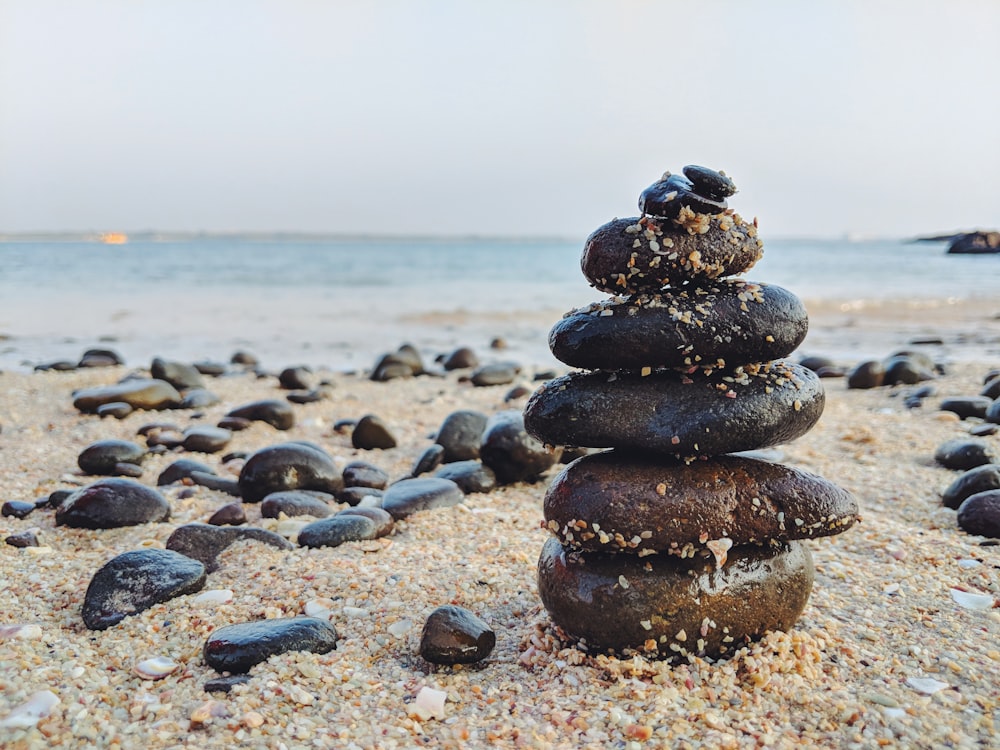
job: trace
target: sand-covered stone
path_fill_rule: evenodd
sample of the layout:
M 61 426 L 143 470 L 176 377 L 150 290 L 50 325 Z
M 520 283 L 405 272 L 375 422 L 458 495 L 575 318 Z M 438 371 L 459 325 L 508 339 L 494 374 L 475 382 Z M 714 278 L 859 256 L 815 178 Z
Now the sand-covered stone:
M 772 630 L 788 630 L 799 617 L 811 593 L 814 575 L 811 553 L 803 542 L 790 542 L 776 550 L 752 545 L 730 549 L 727 562 L 720 568 L 711 553 L 684 560 L 674 556 L 589 553 L 568 550 L 552 537 L 544 545 L 538 564 L 538 591 L 551 618 L 570 638 L 583 642 L 589 651 L 640 651 L 663 657 L 687 654 L 710 657 L 723 656 Z
M 665 552 L 689 557 L 707 546 L 722 556 L 728 548 L 747 544 L 770 545 L 791 540 L 825 536 L 842 532 L 858 521 L 858 506 L 852 495 L 824 478 L 789 466 L 735 456 L 721 456 L 688 464 L 647 454 L 630 454 L 617 450 L 577 458 L 554 479 L 544 498 L 544 522 L 563 544 L 590 551 Z
M 106 563 L 94 574 L 87 588 L 82 609 L 83 622 L 90 630 L 104 630 L 116 624 L 126 617 L 178 596 L 199 591 L 206 581 L 206 567 L 200 562 L 170 549 L 143 549 L 123 553 Z
M 700 369 L 688 374 L 663 369 L 646 376 L 630 373 L 574 372 L 547 382 L 531 397 L 524 411 L 524 424 L 529 433 L 547 444 L 602 448 L 613 447 L 637 449 L 682 457 L 705 456 L 762 448 L 787 442 L 806 433 L 819 419 L 826 399 L 820 380 L 811 370 L 779 360 L 737 373 L 720 370 L 707 375 Z
M 167 539 L 165 547 L 199 561 L 211 572 L 218 569 L 217 557 L 226 548 L 239 541 L 252 541 L 262 543 L 280 549 L 292 549 L 293 545 L 277 533 L 263 528 L 244 526 L 222 526 L 199 523 L 189 523 L 175 529 Z
M 386 490 L 382 498 L 381 507 L 397 520 L 419 511 L 454 506 L 464 501 L 465 495 L 456 483 L 447 479 L 435 477 L 423 477 L 402 480 L 393 484 Z
M 762 244 L 756 237 L 756 227 L 743 221 L 737 214 L 724 214 L 720 216 L 704 217 L 705 233 L 694 233 L 670 220 L 658 220 L 651 217 L 615 219 L 596 230 L 586 241 L 581 260 L 582 270 L 590 285 L 609 294 L 627 294 L 658 291 L 663 286 L 673 286 L 694 280 L 700 281 L 740 274 L 750 269 L 762 256 Z
M 793 352 L 803 340 L 808 330 L 808 317 L 804 306 L 795 295 L 778 286 L 738 280 L 719 280 L 701 284 L 665 289 L 658 293 L 611 298 L 571 312 L 553 327 L 549 335 L 550 348 L 555 357 L 570 366 L 588 369 L 626 370 L 646 367 L 735 366 L 781 358 Z

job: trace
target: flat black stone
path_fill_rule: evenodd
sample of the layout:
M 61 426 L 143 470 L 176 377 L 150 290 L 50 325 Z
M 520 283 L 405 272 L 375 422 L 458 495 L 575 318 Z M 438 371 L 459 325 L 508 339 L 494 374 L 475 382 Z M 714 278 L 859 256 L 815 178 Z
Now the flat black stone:
M 243 623 L 220 628 L 211 634 L 203 647 L 203 657 L 207 665 L 220 672 L 245 673 L 257 664 L 275 655 L 291 651 L 304 651 L 321 654 L 334 650 L 337 643 L 337 634 L 334 626 L 327 621 L 309 617 L 294 617 Z
M 289 517 L 306 515 L 318 518 L 324 518 L 333 514 L 336 508 L 329 504 L 335 499 L 331 494 L 305 490 L 287 490 L 269 494 L 262 501 L 260 511 L 263 518 L 278 518 L 281 513 Z
M 269 424 L 278 430 L 289 430 L 295 425 L 295 414 L 289 402 L 275 399 L 268 399 L 249 403 L 236 408 L 227 413 L 226 417 L 234 417 L 248 419 L 252 421 L 262 421 Z
M 260 502 L 267 495 L 273 492 L 298 489 L 313 490 L 334 494 L 343 487 L 342 475 L 330 456 L 320 448 L 304 443 L 290 442 L 269 446 L 257 451 L 248 458 L 239 476 L 239 488 L 245 502 Z
M 206 569 L 202 563 L 175 551 L 155 549 L 144 549 L 124 553 L 112 559 L 98 570 L 91 580 L 85 595 L 82 614 L 86 627 L 92 630 L 103 630 L 119 622 L 127 616 L 141 612 L 154 605 L 181 595 L 197 592 L 205 585 Z
M 411 471 L 411 476 L 416 477 L 434 470 L 442 464 L 445 454 L 445 449 L 442 445 L 435 443 L 424 450 L 415 463 Z M 475 442 L 475 451 L 478 457 L 479 441 L 478 437 Z M 485 427 L 485 414 L 483 423 Z
M 292 549 L 293 545 L 288 540 L 276 533 L 262 528 L 243 526 L 221 526 L 199 523 L 189 523 L 176 528 L 167 539 L 165 547 L 202 563 L 211 572 L 218 569 L 217 557 L 221 552 L 234 543 L 247 540 L 266 544 L 279 549 Z
M 203 425 L 198 425 L 184 430 L 183 448 L 189 451 L 207 453 L 214 453 L 222 451 L 231 441 L 233 433 L 228 429 Z
M 11 500 L 13 501 L 5 501 L 0 508 L 0 516 L 21 519 L 25 518 L 36 509 L 35 503 L 23 501 Z
M 497 487 L 496 473 L 489 467 L 476 460 L 469 460 L 449 463 L 442 466 L 435 472 L 434 476 L 451 480 L 457 484 L 465 494 L 478 493 L 488 493 Z
M 1000 457 L 989 442 L 983 440 L 975 439 L 955 438 L 939 445 L 934 454 L 934 459 L 946 468 L 958 470 L 968 470 L 983 465 L 1000 462 Z
M 558 461 L 561 454 L 561 449 L 551 449 L 527 432 L 522 412 L 515 410 L 500 411 L 491 416 L 484 431 L 480 451 L 480 460 L 494 471 L 498 483 L 502 485 L 522 481 L 533 481 Z
M 556 358 L 572 367 L 615 370 L 703 365 L 735 366 L 781 358 L 793 352 L 803 340 L 808 330 L 808 317 L 805 308 L 796 296 L 781 287 L 738 280 L 721 280 L 650 294 L 613 298 L 570 312 L 549 333 L 549 347 Z
M 204 691 L 208 693 L 223 693 L 228 694 L 235 686 L 247 683 L 252 679 L 248 674 L 236 674 L 227 676 L 210 679 L 204 683 Z
M 389 475 L 379 467 L 365 461 L 352 461 L 343 467 L 343 479 L 345 487 L 366 487 L 378 489 L 384 489 L 389 482 Z
M 1000 489 L 994 489 L 972 495 L 966 499 L 958 509 L 957 520 L 960 527 L 968 533 L 993 538 L 1000 538 Z
M 415 512 L 453 506 L 464 501 L 465 496 L 461 489 L 451 480 L 433 477 L 422 477 L 399 481 L 387 488 L 382 499 L 382 508 L 397 520 L 409 516 Z
M 348 516 L 353 515 L 362 516 L 372 520 L 375 524 L 375 537 L 377 538 L 389 535 L 394 529 L 395 524 L 393 518 L 387 511 L 380 507 L 373 507 L 363 506 L 346 508 L 338 513 L 339 516 Z
M 993 400 L 985 396 L 970 396 L 966 397 L 950 397 L 942 399 L 938 409 L 944 411 L 948 411 L 956 414 L 962 419 L 975 418 L 984 419 L 988 410 L 993 403 Z
M 681 657 L 688 654 L 713 658 L 727 655 L 770 630 L 788 630 L 800 616 L 811 592 L 814 574 L 811 555 L 805 542 L 792 542 L 775 548 L 751 546 L 731 548 L 726 563 L 719 568 L 712 554 L 684 560 L 672 555 L 639 555 L 569 552 L 553 537 L 544 544 L 538 565 L 538 592 L 551 618 L 571 639 L 584 641 L 589 652 L 612 651 L 618 653 L 637 651 L 656 657 Z
M 118 478 L 107 478 L 93 483 L 74 492 L 62 502 L 56 510 L 55 524 L 78 528 L 97 529 L 114 528 L 168 520 L 170 513 L 170 507 L 166 499 L 157 491 L 130 479 Z
M 215 470 L 204 463 L 190 459 L 179 459 L 166 467 L 159 475 L 157 479 L 157 486 L 162 486 L 169 485 L 190 477 L 193 472 L 202 472 L 208 474 L 215 474 Z
M 481 387 L 509 384 L 515 380 L 521 369 L 517 364 L 508 362 L 486 364 L 476 368 L 469 377 L 473 385 Z
M 374 520 L 366 516 L 355 514 L 339 514 L 310 523 L 299 531 L 298 538 L 299 545 L 303 547 L 335 547 L 347 542 L 373 539 L 377 536 L 378 526 Z
M 492 652 L 496 642 L 495 633 L 484 620 L 465 608 L 453 605 L 445 605 L 437 608 L 429 615 L 422 630 L 419 651 L 420 655 L 429 662 L 446 665 L 475 663 L 484 659 Z
M 657 371 L 648 376 L 604 372 L 572 373 L 548 382 L 529 399 L 524 414 L 525 428 L 540 441 L 554 445 L 627 448 L 679 457 L 708 456 L 767 447 L 791 441 L 808 431 L 818 421 L 824 406 L 824 393 L 820 380 L 812 371 L 780 360 L 762 365 L 759 371 L 742 382 L 728 382 L 734 373 L 719 370 L 707 375 L 701 369 L 688 375 L 669 370 Z
M 955 479 L 942 493 L 942 502 L 946 507 L 957 510 L 965 499 L 972 495 L 989 490 L 1000 489 L 1000 463 L 987 463 L 968 470 Z
M 116 402 L 124 402 L 136 409 L 158 410 L 178 407 L 183 397 L 174 387 L 165 381 L 154 379 L 141 379 L 135 378 L 113 385 L 84 389 L 74 393 L 74 407 L 85 413 L 95 413 L 100 405 Z

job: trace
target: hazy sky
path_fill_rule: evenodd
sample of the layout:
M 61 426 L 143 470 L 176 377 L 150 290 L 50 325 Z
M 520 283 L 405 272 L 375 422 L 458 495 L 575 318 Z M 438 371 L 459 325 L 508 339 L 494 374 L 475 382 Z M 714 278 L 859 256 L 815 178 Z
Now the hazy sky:
M 241 0 L 0 0 L 0 232 L 43 230 L 273 230 L 390 233 L 585 235 L 613 216 L 635 215 L 638 193 L 662 173 L 693 162 L 727 170 L 742 191 L 729 203 L 748 218 L 757 215 L 766 236 L 862 234 L 902 235 L 1000 225 L 1000 3 L 993 0 L 816 2 L 504 0 L 500 2 Z

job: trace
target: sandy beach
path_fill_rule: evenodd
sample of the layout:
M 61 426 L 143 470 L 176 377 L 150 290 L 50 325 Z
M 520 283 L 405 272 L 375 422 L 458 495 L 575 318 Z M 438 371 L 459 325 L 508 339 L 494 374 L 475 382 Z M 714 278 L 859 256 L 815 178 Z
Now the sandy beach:
M 555 468 L 538 483 L 508 485 L 454 507 L 416 513 L 378 542 L 285 551 L 247 542 L 225 550 L 203 590 L 233 590 L 231 602 L 205 606 L 188 594 L 153 607 L 103 632 L 87 631 L 79 615 L 84 593 L 95 570 L 120 552 L 163 545 L 174 527 L 206 518 L 231 497 L 203 487 L 164 489 L 173 511 L 169 522 L 97 531 L 56 527 L 51 509 L 36 510 L 25 519 L 0 518 L 1 536 L 36 527 L 40 548 L 0 547 L 0 625 L 33 625 L 0 640 L 0 722 L 37 691 L 51 691 L 60 701 L 35 727 L 0 727 L 3 747 L 210 747 L 297 748 L 487 747 L 596 748 L 990 747 L 1000 732 L 1000 609 L 967 609 L 956 601 L 954 590 L 999 596 L 1000 548 L 958 529 L 954 512 L 941 506 L 940 493 L 957 475 L 932 460 L 938 444 L 966 434 L 970 424 L 936 408 L 942 396 L 978 394 L 984 374 L 998 363 L 995 310 L 977 309 L 978 316 L 879 317 L 874 347 L 905 348 L 912 335 L 939 332 L 941 320 L 953 322 L 936 352 L 953 361 L 922 408 L 905 409 L 900 387 L 848 391 L 844 379 L 826 379 L 827 406 L 817 428 L 773 454 L 783 462 L 824 476 L 856 495 L 864 521 L 841 536 L 811 542 L 817 579 L 804 614 L 790 633 L 773 633 L 718 663 L 692 657 L 680 664 L 592 655 L 560 641 L 536 595 L 535 564 L 548 532 L 540 528 L 542 496 Z M 71 403 L 74 389 L 113 383 L 139 365 L 61 373 L 0 373 L 0 472 L 5 500 L 30 500 L 93 481 L 77 470 L 76 457 L 91 442 L 109 438 L 133 440 L 143 423 L 214 424 L 231 408 L 257 399 L 285 397 L 275 378 L 236 373 L 207 381 L 222 403 L 198 411 L 136 412 L 121 420 L 79 414 Z M 295 407 L 296 426 L 282 433 L 261 422 L 236 434 L 228 450 L 252 451 L 284 440 L 314 440 L 341 464 L 361 457 L 397 478 L 407 474 L 447 414 L 460 408 L 492 413 L 525 403 L 503 401 L 510 386 L 474 387 L 458 373 L 375 384 L 360 374 L 330 373 L 331 399 Z M 204 682 L 218 675 L 202 661 L 202 645 L 213 630 L 233 623 L 301 614 L 307 602 L 328 598 L 340 643 L 326 655 L 289 651 L 251 669 L 252 680 L 225 695 L 205 693 Z M 485 619 L 496 632 L 496 648 L 485 661 L 464 667 L 434 667 L 416 653 L 423 623 L 434 607 L 458 603 Z M 399 440 L 392 450 L 358 451 L 334 423 L 379 414 Z M 859 311 L 823 310 L 813 330 L 849 336 L 866 328 L 845 323 Z M 166 656 L 183 666 L 160 682 L 143 679 L 132 671 L 138 660 Z M 218 455 L 169 454 L 147 457 L 141 481 L 152 486 L 162 469 L 182 455 L 220 466 Z M 447 692 L 444 716 L 427 718 L 414 704 L 424 686 Z M 251 525 L 276 526 L 248 504 Z M 948 347 L 964 342 L 963 357 L 948 356 Z M 530 366 L 521 381 L 534 388 Z

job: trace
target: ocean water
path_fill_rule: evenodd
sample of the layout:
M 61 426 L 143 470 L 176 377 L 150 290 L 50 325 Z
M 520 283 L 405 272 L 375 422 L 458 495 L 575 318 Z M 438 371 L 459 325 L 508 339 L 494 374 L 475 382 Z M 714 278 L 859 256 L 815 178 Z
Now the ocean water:
M 21 369 L 58 358 L 73 359 L 92 345 L 114 348 L 132 365 L 146 365 L 153 355 L 179 359 L 225 361 L 237 349 L 250 349 L 271 367 L 297 363 L 341 369 L 368 367 L 379 353 L 409 341 L 431 355 L 469 344 L 488 359 L 490 339 L 504 337 L 509 347 L 491 356 L 516 358 L 543 365 L 554 363 L 545 346 L 548 329 L 565 311 L 604 297 L 588 286 L 578 268 L 583 239 L 520 239 L 240 237 L 204 236 L 179 239 L 133 238 L 123 246 L 70 240 L 0 241 L 0 369 Z M 943 242 L 766 239 L 764 258 L 746 275 L 753 280 L 779 284 L 797 293 L 823 320 L 834 340 L 840 326 L 864 340 L 865 327 L 857 322 L 867 314 L 900 332 L 933 329 L 934 319 L 955 321 L 954 309 L 1000 312 L 1000 255 L 946 255 Z M 840 347 L 833 340 L 826 347 L 857 351 L 848 334 Z

